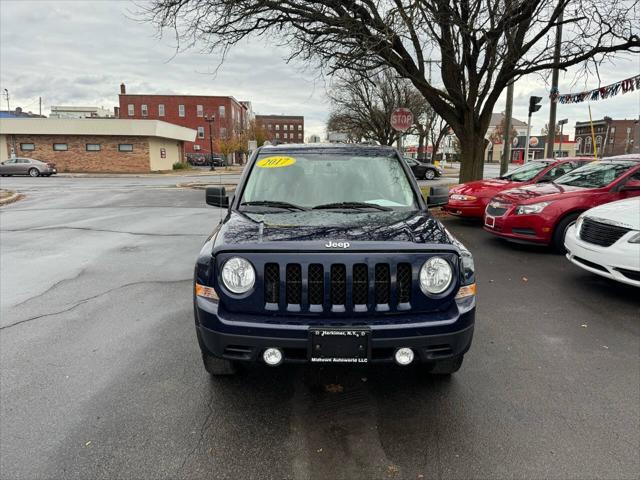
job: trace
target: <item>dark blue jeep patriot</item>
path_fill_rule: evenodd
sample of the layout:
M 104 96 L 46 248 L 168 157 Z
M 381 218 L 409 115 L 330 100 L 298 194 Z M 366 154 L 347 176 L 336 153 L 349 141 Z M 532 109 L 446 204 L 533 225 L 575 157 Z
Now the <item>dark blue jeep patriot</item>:
M 451 374 L 459 369 L 472 340 L 476 300 L 474 264 L 470 252 L 431 215 L 411 171 L 393 147 L 362 145 L 282 145 L 260 147 L 252 156 L 231 200 L 222 186 L 207 188 L 206 203 L 227 209 L 226 215 L 205 243 L 197 259 L 194 282 L 194 304 L 196 331 L 206 370 L 213 375 L 234 374 L 240 362 L 262 362 L 274 366 L 289 362 L 374 364 L 380 362 L 394 362 L 400 365 L 416 364 L 433 374 Z

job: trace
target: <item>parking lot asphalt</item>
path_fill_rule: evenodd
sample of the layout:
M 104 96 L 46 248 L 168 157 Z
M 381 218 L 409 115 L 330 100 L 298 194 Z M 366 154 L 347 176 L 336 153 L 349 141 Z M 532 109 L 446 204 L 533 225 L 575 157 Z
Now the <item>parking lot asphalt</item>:
M 193 263 L 203 241 L 223 212 L 205 205 L 202 191 L 174 188 L 168 183 L 134 179 L 60 179 L 2 179 L 0 186 L 27 194 L 25 200 L 0 208 L 0 477 L 4 479 L 63 478 L 79 479 L 160 478 L 428 479 L 433 478 L 587 478 L 636 479 L 640 470 L 640 310 L 638 290 L 588 274 L 546 250 L 508 244 L 485 233 L 478 225 L 445 219 L 446 225 L 475 255 L 479 288 L 475 338 L 461 370 L 450 379 L 435 380 L 411 368 L 356 369 L 350 368 L 256 367 L 236 378 L 211 381 L 202 367 L 193 326 L 191 287 Z

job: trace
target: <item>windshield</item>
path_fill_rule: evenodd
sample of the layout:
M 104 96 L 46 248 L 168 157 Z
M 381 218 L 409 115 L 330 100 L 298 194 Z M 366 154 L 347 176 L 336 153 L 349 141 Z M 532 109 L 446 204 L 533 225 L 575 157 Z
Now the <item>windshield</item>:
M 598 162 L 597 161 L 588 164 L 564 175 L 555 180 L 555 183 L 564 185 L 588 188 L 598 188 L 606 186 L 629 170 L 633 166 L 639 164 L 636 162 L 617 162 L 613 163 L 607 162 Z
M 549 166 L 549 163 L 545 162 L 530 162 L 499 178 L 505 179 L 516 182 L 523 182 L 531 180 L 540 172 Z
M 280 211 L 286 209 L 292 211 L 303 209 L 319 208 L 343 210 L 417 210 L 417 202 L 410 182 L 396 155 L 374 156 L 359 156 L 352 153 L 316 152 L 293 151 L 289 153 L 264 153 L 259 156 L 249 176 L 240 203 L 242 210 L 260 211 L 276 209 Z

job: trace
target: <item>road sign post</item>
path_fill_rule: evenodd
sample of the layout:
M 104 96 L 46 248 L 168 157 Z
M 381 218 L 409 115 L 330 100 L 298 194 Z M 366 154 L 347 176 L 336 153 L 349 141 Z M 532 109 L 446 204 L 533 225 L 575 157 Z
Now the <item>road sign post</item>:
M 405 108 L 397 108 L 392 111 L 390 122 L 391 126 L 397 131 L 401 133 L 398 139 L 398 148 L 403 155 L 402 146 L 402 137 L 405 132 L 413 125 L 413 114 L 409 109 Z

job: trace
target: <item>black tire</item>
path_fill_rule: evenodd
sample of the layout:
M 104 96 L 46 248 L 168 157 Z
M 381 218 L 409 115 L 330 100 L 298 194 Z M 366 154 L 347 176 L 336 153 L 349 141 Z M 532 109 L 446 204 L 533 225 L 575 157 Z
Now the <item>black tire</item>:
M 427 180 L 432 180 L 436 177 L 436 173 L 434 170 L 430 169 L 426 169 L 424 175 L 424 179 Z
M 206 371 L 213 377 L 224 376 L 234 376 L 238 371 L 237 364 L 232 361 L 215 357 L 207 353 L 202 352 L 203 363 Z
M 560 220 L 556 226 L 553 233 L 551 246 L 556 253 L 563 254 L 566 252 L 564 245 L 564 240 L 567 229 L 575 222 L 580 214 L 579 212 L 575 212 L 567 215 Z
M 463 354 L 451 358 L 435 362 L 430 368 L 429 373 L 432 375 L 450 375 L 456 372 L 460 369 L 463 362 L 464 356 Z
M 40 176 L 40 173 L 38 169 L 36 168 L 30 168 L 28 171 L 28 175 L 32 177 L 36 177 Z

